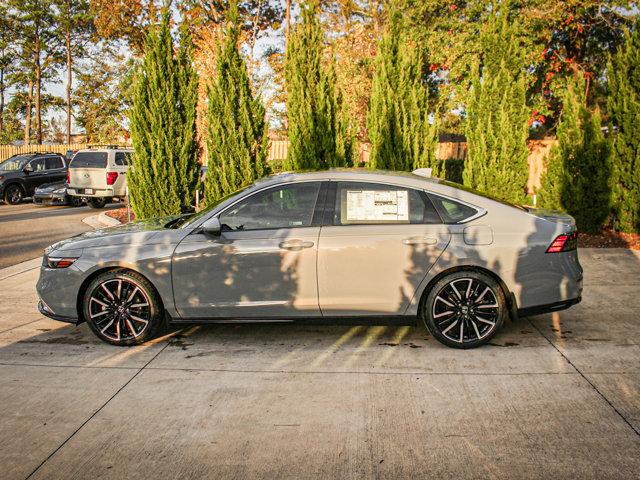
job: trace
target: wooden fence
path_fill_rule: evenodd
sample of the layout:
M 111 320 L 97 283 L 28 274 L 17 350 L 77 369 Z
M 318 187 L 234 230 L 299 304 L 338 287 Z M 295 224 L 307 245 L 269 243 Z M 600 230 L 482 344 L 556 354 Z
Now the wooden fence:
M 529 174 L 528 189 L 530 193 L 540 186 L 540 179 L 544 166 L 544 160 L 552 145 L 553 139 L 529 141 L 530 152 L 529 159 Z M 75 150 L 87 148 L 89 144 L 69 144 L 67 145 L 34 145 L 22 146 L 0 145 L 0 162 L 16 154 L 32 152 L 52 152 L 65 154 L 68 150 Z M 440 142 L 437 148 L 436 157 L 441 160 L 463 160 L 468 152 L 466 142 Z M 272 140 L 270 146 L 268 161 L 282 161 L 286 158 L 289 146 L 288 140 Z M 363 163 L 368 162 L 371 150 L 370 144 L 360 143 L 358 150 L 358 162 Z

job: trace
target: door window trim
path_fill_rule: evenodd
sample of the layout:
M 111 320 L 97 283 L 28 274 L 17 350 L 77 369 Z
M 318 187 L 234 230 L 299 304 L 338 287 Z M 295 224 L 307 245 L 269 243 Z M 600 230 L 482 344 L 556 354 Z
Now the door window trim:
M 316 219 L 316 213 L 322 194 L 324 181 L 320 179 L 314 179 L 312 180 L 289 182 L 266 186 L 266 187 L 243 196 L 217 213 L 208 217 L 199 225 L 194 229 L 194 233 L 201 231 L 201 225 L 209 219 L 215 217 L 219 218 L 227 211 L 232 208 L 237 204 L 254 196 L 255 195 L 269 190 L 308 183 L 315 183 L 319 184 L 318 193 L 314 205 L 311 225 L 295 226 L 272 228 L 265 228 L 246 230 L 234 230 L 225 232 L 223 233 L 238 232 L 257 232 L 282 230 L 318 227 L 322 225 L 313 223 Z

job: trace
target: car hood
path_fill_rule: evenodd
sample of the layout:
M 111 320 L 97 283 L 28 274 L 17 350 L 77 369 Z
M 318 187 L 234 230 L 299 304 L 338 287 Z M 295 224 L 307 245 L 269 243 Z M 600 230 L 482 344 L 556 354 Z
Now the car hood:
M 172 220 L 179 217 L 175 216 L 161 217 L 138 221 L 123 225 L 95 230 L 80 234 L 52 245 L 47 250 L 47 252 L 57 250 L 72 250 L 93 247 L 140 244 L 154 244 L 154 239 L 158 233 L 165 230 L 165 226 Z
M 66 188 L 66 182 L 53 182 L 51 183 L 47 183 L 42 185 L 34 190 L 38 193 L 49 193 L 62 188 Z

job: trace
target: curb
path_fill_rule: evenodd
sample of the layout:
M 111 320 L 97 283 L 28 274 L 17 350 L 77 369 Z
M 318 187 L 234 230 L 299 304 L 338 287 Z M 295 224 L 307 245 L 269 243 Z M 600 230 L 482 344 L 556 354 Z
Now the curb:
M 102 212 L 102 213 L 90 216 L 83 219 L 82 218 L 82 222 L 90 226 L 95 229 L 98 229 L 110 227 L 117 226 L 121 224 L 121 222 L 114 218 L 107 216 L 106 212 Z

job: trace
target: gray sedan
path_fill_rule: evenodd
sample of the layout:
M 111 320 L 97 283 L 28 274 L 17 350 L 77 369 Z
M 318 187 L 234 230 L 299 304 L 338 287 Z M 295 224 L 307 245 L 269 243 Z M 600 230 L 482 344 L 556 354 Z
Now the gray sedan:
M 88 233 L 54 244 L 46 250 L 37 287 L 40 311 L 51 318 L 72 323 L 86 322 L 99 338 L 116 345 L 134 345 L 156 336 L 169 323 L 252 321 L 308 321 L 411 324 L 421 321 L 440 342 L 456 348 L 476 347 L 489 341 L 508 318 L 565 309 L 581 300 L 582 272 L 576 249 L 577 233 L 572 217 L 556 212 L 543 212 L 507 204 L 449 183 L 419 174 L 345 170 L 298 174 L 281 174 L 266 178 L 197 214 L 144 221 Z

